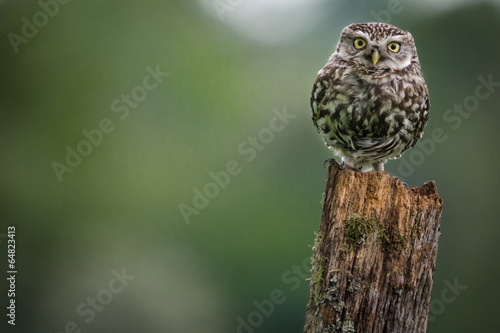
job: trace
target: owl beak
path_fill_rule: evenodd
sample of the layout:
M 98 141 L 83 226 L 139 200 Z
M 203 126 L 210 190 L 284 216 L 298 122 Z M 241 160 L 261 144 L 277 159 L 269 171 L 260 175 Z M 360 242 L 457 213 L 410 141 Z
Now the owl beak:
M 379 51 L 375 49 L 372 53 L 372 59 L 373 65 L 376 65 L 379 60 L 380 56 Z

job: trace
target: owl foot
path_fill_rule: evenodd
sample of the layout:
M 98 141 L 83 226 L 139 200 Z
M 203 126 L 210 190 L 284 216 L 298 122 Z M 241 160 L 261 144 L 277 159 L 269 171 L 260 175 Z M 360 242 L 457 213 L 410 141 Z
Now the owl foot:
M 343 161 L 342 162 L 341 167 L 344 171 L 346 169 L 356 171 L 360 171 L 361 173 L 362 169 L 362 166 L 356 168 L 356 167 L 349 165 Z
M 340 166 L 342 170 L 345 170 L 362 171 L 362 166 L 359 167 L 355 167 L 348 164 L 343 161 L 342 162 Z M 337 161 L 333 158 L 329 158 L 324 161 L 324 166 L 325 168 L 327 164 L 339 165 Z

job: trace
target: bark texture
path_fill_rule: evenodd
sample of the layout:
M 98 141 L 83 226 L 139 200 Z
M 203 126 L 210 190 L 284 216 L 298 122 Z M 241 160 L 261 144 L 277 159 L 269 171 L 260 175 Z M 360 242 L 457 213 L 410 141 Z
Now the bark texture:
M 350 333 L 354 332 L 369 333 L 421 333 L 426 331 L 433 278 L 435 267 L 443 202 L 439 196 L 434 182 L 427 182 L 422 187 L 408 189 L 397 179 L 384 172 L 360 172 L 341 169 L 337 163 L 332 163 L 329 168 L 320 227 L 313 250 L 310 290 L 304 329 L 305 333 L 333 332 Z

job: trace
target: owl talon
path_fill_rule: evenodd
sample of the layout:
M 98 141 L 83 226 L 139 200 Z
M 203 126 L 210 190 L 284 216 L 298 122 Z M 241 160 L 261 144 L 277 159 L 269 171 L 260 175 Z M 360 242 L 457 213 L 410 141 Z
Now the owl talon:
M 400 179 L 396 177 L 393 177 L 400 181 L 403 186 L 407 189 L 408 189 L 410 188 L 408 184 Z
M 333 158 L 329 158 L 324 161 L 324 166 L 326 169 L 326 165 L 327 163 L 335 165 L 337 163 L 335 159 Z

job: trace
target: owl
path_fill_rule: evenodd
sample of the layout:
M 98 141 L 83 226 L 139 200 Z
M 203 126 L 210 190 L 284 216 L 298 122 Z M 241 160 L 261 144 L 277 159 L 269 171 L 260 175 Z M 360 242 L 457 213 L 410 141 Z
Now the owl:
M 314 83 L 310 100 L 311 104 L 313 123 L 329 148 L 342 159 L 342 167 L 351 169 L 383 171 L 385 163 L 390 159 L 399 158 L 404 151 L 414 146 L 421 136 L 428 119 L 430 102 L 427 87 L 423 77 L 413 37 L 410 33 L 388 24 L 378 23 L 352 24 L 343 29 L 336 50 L 319 73 Z

